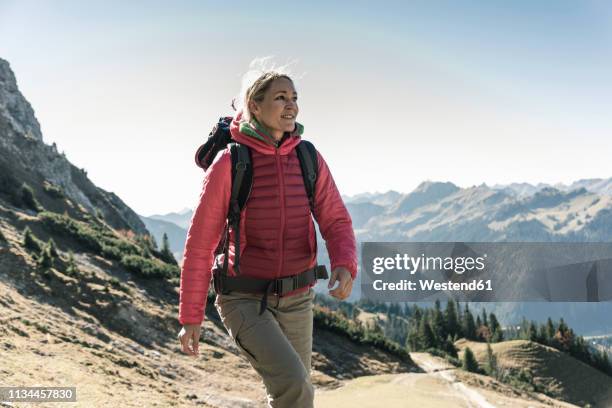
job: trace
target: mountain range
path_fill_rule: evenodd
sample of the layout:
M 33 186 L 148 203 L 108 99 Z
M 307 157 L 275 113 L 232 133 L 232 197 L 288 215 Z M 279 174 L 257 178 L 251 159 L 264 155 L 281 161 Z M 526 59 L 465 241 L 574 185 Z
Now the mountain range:
M 567 185 L 517 183 L 489 187 L 485 184 L 462 188 L 450 182 L 425 181 L 409 194 L 392 191 L 380 193 L 367 193 L 343 197 L 352 218 L 357 241 L 415 242 L 456 241 L 490 242 L 612 242 L 612 178 L 579 180 Z M 611 302 L 593 303 L 546 303 L 540 302 L 481 304 L 494 312 L 507 324 L 520 321 L 524 317 L 540 321 L 550 316 L 557 319 L 562 317 L 581 334 L 612 334 L 612 306 Z M 187 227 L 194 212 L 183 210 L 182 212 L 155 216 L 155 219 L 178 223 Z M 319 262 L 329 264 L 324 243 L 320 242 Z M 357 299 L 360 294 L 359 285 L 355 285 L 351 299 Z M 176 245 L 185 245 L 184 240 Z

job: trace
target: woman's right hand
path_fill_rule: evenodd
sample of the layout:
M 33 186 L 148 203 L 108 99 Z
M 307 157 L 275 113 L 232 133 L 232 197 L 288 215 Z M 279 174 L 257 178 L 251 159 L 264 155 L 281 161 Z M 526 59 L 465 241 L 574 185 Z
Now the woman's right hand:
M 183 353 L 187 354 L 194 357 L 199 357 L 199 341 L 201 329 L 201 324 L 185 324 L 182 328 L 178 335 L 181 346 Z

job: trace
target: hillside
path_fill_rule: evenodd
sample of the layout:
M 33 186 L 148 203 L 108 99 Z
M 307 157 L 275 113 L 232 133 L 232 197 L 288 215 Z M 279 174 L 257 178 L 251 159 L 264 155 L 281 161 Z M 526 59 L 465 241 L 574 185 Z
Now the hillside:
M 553 348 L 529 341 L 523 340 L 513 340 L 490 344 L 493 352 L 497 357 L 498 365 L 502 370 L 527 370 L 533 377 L 533 382 L 556 398 L 582 406 L 588 404 L 599 407 L 608 407 L 612 405 L 612 378 L 572 357 Z M 473 342 L 462 339 L 454 344 L 460 351 L 460 357 L 466 347 L 470 347 L 481 366 L 485 362 L 487 354 L 486 349 L 486 343 Z

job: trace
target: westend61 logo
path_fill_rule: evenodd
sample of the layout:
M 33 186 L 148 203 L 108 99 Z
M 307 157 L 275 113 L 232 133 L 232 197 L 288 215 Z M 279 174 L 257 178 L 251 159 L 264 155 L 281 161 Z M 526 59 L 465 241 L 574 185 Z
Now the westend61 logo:
M 361 267 L 361 294 L 368 299 L 387 302 L 426 301 L 453 299 L 464 301 L 587 301 L 592 302 L 612 300 L 612 243 L 562 243 L 558 242 L 536 243 L 422 242 L 399 243 L 363 242 L 362 246 Z
M 475 270 L 482 271 L 485 269 L 485 263 L 486 253 L 481 256 L 475 257 L 455 257 L 425 256 L 425 254 L 415 257 L 404 253 L 403 255 L 398 253 L 393 257 L 375 257 L 372 261 L 372 272 L 375 274 L 380 274 L 390 270 L 399 270 L 408 271 L 412 276 L 418 271 L 438 270 L 451 271 L 458 274 Z

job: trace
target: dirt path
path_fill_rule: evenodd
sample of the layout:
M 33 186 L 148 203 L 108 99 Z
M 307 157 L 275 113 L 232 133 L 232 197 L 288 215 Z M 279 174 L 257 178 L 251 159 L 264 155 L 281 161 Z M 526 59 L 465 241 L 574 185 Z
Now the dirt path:
M 495 406 L 488 402 L 486 398 L 476 390 L 468 387 L 464 384 L 458 381 L 452 371 L 456 368 L 443 360 L 434 357 L 426 353 L 411 353 L 411 356 L 414 362 L 425 371 L 430 374 L 438 376 L 448 382 L 459 394 L 463 396 L 468 407 L 485 408 L 495 408 Z
M 544 397 L 539 401 L 520 396 L 509 395 L 508 389 L 502 390 L 498 385 L 496 389 L 470 387 L 456 378 L 456 368 L 442 359 L 426 353 L 411 353 L 412 360 L 424 371 L 419 373 L 392 374 L 361 377 L 347 382 L 340 388 L 332 390 L 316 390 L 315 403 L 316 408 L 338 407 L 354 408 L 357 402 L 359 407 L 370 408 L 378 407 L 393 408 L 404 407 L 433 408 L 485 408 L 508 407 L 516 408 L 539 407 L 571 407 L 572 405 L 563 403 Z M 462 376 L 472 374 L 461 372 Z

